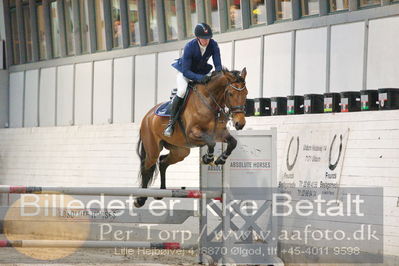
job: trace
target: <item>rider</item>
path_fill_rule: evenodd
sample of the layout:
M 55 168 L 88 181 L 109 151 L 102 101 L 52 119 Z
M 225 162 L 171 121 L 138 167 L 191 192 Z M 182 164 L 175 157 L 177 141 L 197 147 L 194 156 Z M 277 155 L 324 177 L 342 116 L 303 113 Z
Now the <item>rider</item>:
M 205 82 L 207 79 L 207 75 L 212 69 L 212 65 L 208 64 L 207 62 L 212 55 L 212 57 L 216 72 L 222 70 L 219 46 L 216 41 L 211 38 L 213 36 L 211 27 L 205 23 L 198 23 L 196 26 L 194 31 L 196 38 L 188 42 L 185 46 L 183 56 L 171 65 L 178 70 L 177 79 L 177 95 L 173 98 L 171 106 L 171 114 L 169 122 L 163 134 L 168 137 L 172 136 L 174 130 L 174 126 L 178 118 L 180 108 L 182 104 L 189 80 L 192 80 L 196 82 Z

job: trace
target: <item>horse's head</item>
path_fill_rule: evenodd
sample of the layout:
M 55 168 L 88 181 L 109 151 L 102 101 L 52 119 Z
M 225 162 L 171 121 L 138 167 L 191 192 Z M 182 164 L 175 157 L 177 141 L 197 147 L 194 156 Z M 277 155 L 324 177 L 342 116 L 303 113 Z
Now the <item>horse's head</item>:
M 239 71 L 231 71 L 223 70 L 224 76 L 227 80 L 227 83 L 225 91 L 225 104 L 229 109 L 232 116 L 233 124 L 236 129 L 240 130 L 244 127 L 246 122 L 245 117 L 245 109 L 246 99 L 248 92 L 245 80 L 247 72 L 245 67 L 241 72 Z

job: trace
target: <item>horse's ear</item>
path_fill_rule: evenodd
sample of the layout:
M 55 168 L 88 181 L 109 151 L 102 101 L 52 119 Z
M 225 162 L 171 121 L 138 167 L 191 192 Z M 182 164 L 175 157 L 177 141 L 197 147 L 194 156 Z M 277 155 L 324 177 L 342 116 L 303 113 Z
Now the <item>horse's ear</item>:
M 241 72 L 240 76 L 244 79 L 245 79 L 247 74 L 246 67 L 244 67 Z

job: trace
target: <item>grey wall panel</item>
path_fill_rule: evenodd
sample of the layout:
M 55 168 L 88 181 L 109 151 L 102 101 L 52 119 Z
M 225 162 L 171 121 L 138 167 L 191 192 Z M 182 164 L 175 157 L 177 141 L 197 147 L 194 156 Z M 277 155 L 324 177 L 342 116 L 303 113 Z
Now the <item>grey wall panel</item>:
M 150 55 L 136 56 L 135 59 L 135 85 L 134 108 L 134 122 L 139 123 L 143 117 L 148 111 L 155 103 L 155 82 L 156 78 L 155 75 L 156 71 L 155 60 L 155 54 L 148 54 Z
M 75 108 L 74 112 L 75 122 L 76 125 L 80 125 L 91 124 L 92 118 L 92 63 L 83 63 L 75 65 Z
M 399 86 L 399 40 L 399 16 L 374 20 L 370 20 L 369 25 L 368 61 L 367 64 L 367 87 L 371 89 L 386 87 L 393 87 L 398 88 Z
M 364 31 L 365 27 L 363 22 L 347 24 L 333 26 L 331 29 L 330 78 L 330 92 L 350 91 L 351 90 L 358 91 L 362 89 L 364 46 Z
M 93 94 L 93 124 L 103 124 L 112 122 L 111 112 L 112 92 L 112 60 L 106 60 L 104 61 L 99 61 L 94 63 Z
M 158 72 L 157 81 L 157 103 L 168 101 L 170 97 L 171 89 L 176 87 L 176 78 L 177 70 L 171 66 L 175 59 L 179 58 L 179 51 L 170 51 L 172 52 L 158 53 L 158 69 L 157 74 Z
M 18 72 L 16 73 L 11 73 L 10 76 L 10 112 L 10 119 L 9 126 L 14 128 L 18 127 L 22 127 L 23 123 L 23 103 L 24 81 L 24 72 Z
M 24 127 L 34 127 L 38 126 L 38 108 L 39 86 L 39 70 L 30 70 L 25 72 L 25 92 L 24 115 Z
M 326 62 L 327 40 L 327 28 L 318 28 L 314 29 L 297 31 L 296 36 L 295 59 L 295 94 L 301 95 L 307 93 L 324 93 L 326 90 Z
M 73 97 L 74 75 L 74 65 L 67 65 L 65 66 L 58 67 L 57 72 L 57 125 L 73 125 Z
M 242 40 L 235 43 L 234 69 L 238 70 L 242 70 L 243 66 L 247 68 L 247 77 L 246 77 L 248 92 L 248 98 L 255 98 L 260 96 L 260 64 L 261 42 L 261 38 L 251 38 L 253 39 Z
M 133 118 L 133 57 L 127 57 L 123 58 L 114 59 L 113 99 L 113 123 L 127 123 L 132 122 Z
M 292 56 L 292 36 L 291 31 L 287 33 L 277 34 L 266 36 L 265 35 L 264 54 L 263 88 L 263 96 L 265 97 L 286 96 L 290 94 L 292 75 L 291 76 Z
M 8 71 L 9 70 L 0 70 L 0 128 L 3 128 L 9 125 L 9 81 L 10 75 Z
M 224 43 L 219 43 L 219 49 L 220 47 L 222 65 L 226 67 L 231 70 L 232 68 L 232 42 L 226 42 Z
M 1 39 L 5 39 L 6 33 L 6 27 L 4 21 L 4 15 L 3 13 L 5 12 L 1 12 L 0 17 L 0 22 L 1 20 L 0 27 L 0 37 Z M 4 1 L 0 1 L 0 10 L 4 10 Z
M 55 106 L 56 96 L 56 68 L 54 67 L 52 68 L 47 68 L 41 69 L 40 78 L 39 102 L 39 126 L 55 126 L 56 110 Z

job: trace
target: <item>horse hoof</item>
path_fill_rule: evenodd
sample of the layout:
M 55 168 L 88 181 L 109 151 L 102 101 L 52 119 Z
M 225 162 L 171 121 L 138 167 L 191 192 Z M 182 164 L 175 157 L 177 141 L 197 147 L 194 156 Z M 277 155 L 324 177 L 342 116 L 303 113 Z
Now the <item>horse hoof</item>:
M 164 198 L 162 197 L 154 197 L 155 200 L 162 200 Z
M 137 209 L 138 208 L 142 207 L 145 203 L 146 200 L 141 198 L 139 198 L 134 201 L 134 205 Z
M 224 165 L 226 161 L 220 158 L 219 158 L 215 161 L 215 165 Z
M 207 154 L 206 154 L 202 156 L 202 162 L 205 164 L 209 164 L 214 161 L 214 160 L 213 156 L 212 158 L 208 158 Z

